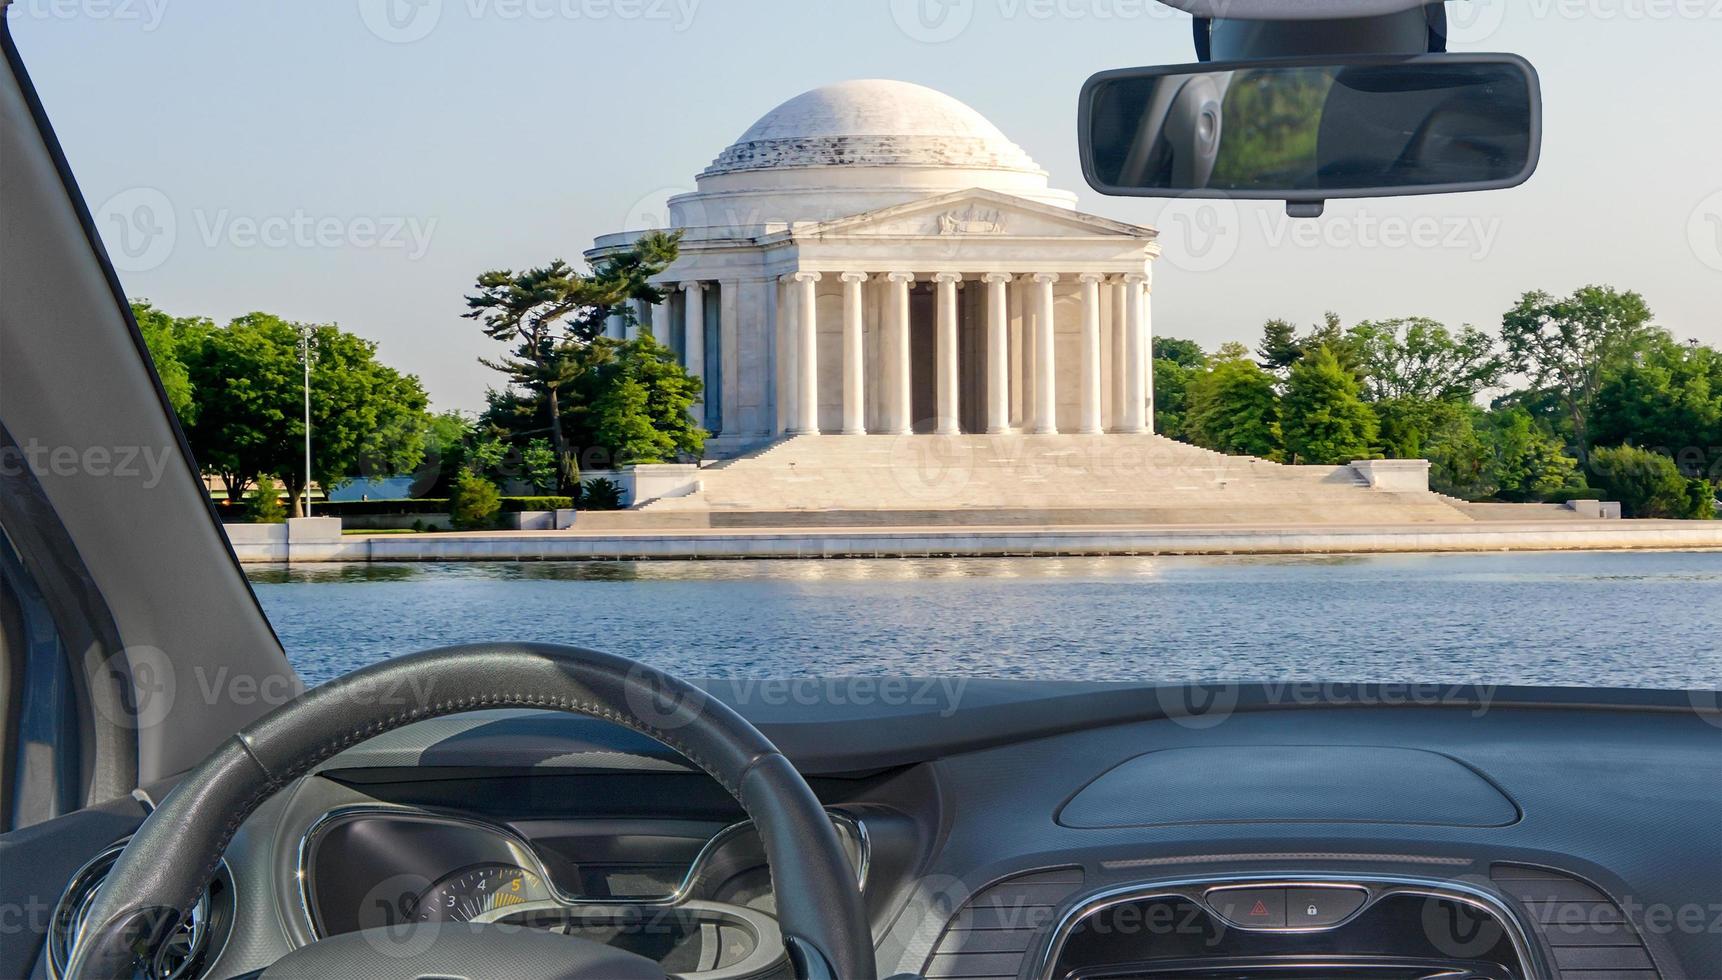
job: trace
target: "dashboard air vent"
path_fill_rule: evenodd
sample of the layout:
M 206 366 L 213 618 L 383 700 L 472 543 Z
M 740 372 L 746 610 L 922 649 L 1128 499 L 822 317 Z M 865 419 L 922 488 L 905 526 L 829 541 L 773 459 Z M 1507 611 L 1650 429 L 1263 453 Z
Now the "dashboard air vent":
M 214 958 L 226 936 L 233 909 L 233 887 L 226 868 L 222 866 L 216 878 L 197 903 L 187 921 L 182 923 L 157 954 L 152 980 L 190 980 L 201 975 Z M 56 980 L 66 976 L 76 941 L 85 926 L 100 889 L 124 848 L 123 841 L 101 852 L 74 874 L 54 909 L 47 943 L 51 976 Z
M 1004 879 L 977 892 L 949 923 L 935 945 L 922 975 L 930 980 L 1014 980 L 1021 971 L 1026 953 L 1043 930 L 1052 926 L 1064 901 L 1081 889 L 1085 878 L 1081 869 L 1073 867 L 1035 873 Z
M 1491 868 L 1491 879 L 1505 892 L 1523 904 L 1533 927 L 1551 948 L 1560 980 L 1585 980 L 1607 977 L 1611 980 L 1661 980 L 1639 934 L 1620 909 L 1607 895 L 1583 881 L 1548 870 L 1498 863 Z

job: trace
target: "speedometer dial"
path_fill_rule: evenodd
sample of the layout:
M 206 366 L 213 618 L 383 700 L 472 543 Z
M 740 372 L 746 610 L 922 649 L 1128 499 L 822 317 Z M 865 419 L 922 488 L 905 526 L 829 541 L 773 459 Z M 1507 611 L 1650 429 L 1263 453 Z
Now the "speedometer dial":
M 512 865 L 486 865 L 465 870 L 445 878 L 426 891 L 417 902 L 415 918 L 421 921 L 466 922 L 486 922 L 500 919 L 516 908 L 549 900 L 552 896 L 543 879 L 537 873 Z

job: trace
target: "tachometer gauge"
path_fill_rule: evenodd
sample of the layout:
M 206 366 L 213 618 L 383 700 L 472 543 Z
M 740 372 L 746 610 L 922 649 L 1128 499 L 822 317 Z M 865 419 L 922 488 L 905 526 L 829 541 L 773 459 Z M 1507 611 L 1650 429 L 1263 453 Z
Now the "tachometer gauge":
M 417 901 L 414 917 L 420 921 L 469 922 L 489 922 L 498 920 L 516 909 L 550 900 L 552 896 L 542 876 L 514 865 L 484 865 L 462 871 L 441 880 L 426 891 Z

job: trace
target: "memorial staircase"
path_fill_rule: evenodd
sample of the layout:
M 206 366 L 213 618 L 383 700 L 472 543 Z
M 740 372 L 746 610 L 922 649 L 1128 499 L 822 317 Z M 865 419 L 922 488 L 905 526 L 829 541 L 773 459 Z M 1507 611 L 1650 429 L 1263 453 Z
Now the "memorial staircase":
M 822 527 L 1465 524 L 1475 520 L 1453 500 L 1430 492 L 1391 492 L 1377 489 L 1353 466 L 1289 466 L 1253 458 L 1228 456 L 1157 436 L 916 435 L 912 436 L 800 436 L 787 438 L 740 457 L 704 467 L 691 494 L 648 502 L 632 511 L 643 523 L 721 528 Z

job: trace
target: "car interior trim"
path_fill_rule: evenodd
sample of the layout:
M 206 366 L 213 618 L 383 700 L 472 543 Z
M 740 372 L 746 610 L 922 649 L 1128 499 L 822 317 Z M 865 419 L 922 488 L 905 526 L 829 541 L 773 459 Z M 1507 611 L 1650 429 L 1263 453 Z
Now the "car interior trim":
M 1210 891 L 1254 887 L 1271 889 L 1371 887 L 1372 895 L 1367 905 L 1347 921 L 1389 895 L 1423 896 L 1462 903 L 1489 914 L 1501 922 L 1521 964 L 1532 978 L 1551 975 L 1523 921 L 1504 901 L 1486 891 L 1461 882 L 1388 875 L 1341 875 L 1315 873 L 1307 874 L 1219 875 L 1154 882 L 1139 882 L 1109 888 L 1078 902 L 1064 913 L 1043 944 L 1039 959 L 1027 976 L 1050 980 L 1070 935 L 1084 921 L 1111 908 L 1133 902 L 1157 898 L 1188 898 L 1207 908 L 1206 894 Z M 1291 934 L 1325 933 L 1344 925 L 1340 924 L 1307 929 L 1284 927 L 1261 931 Z M 1233 923 L 1232 928 L 1256 931 Z

